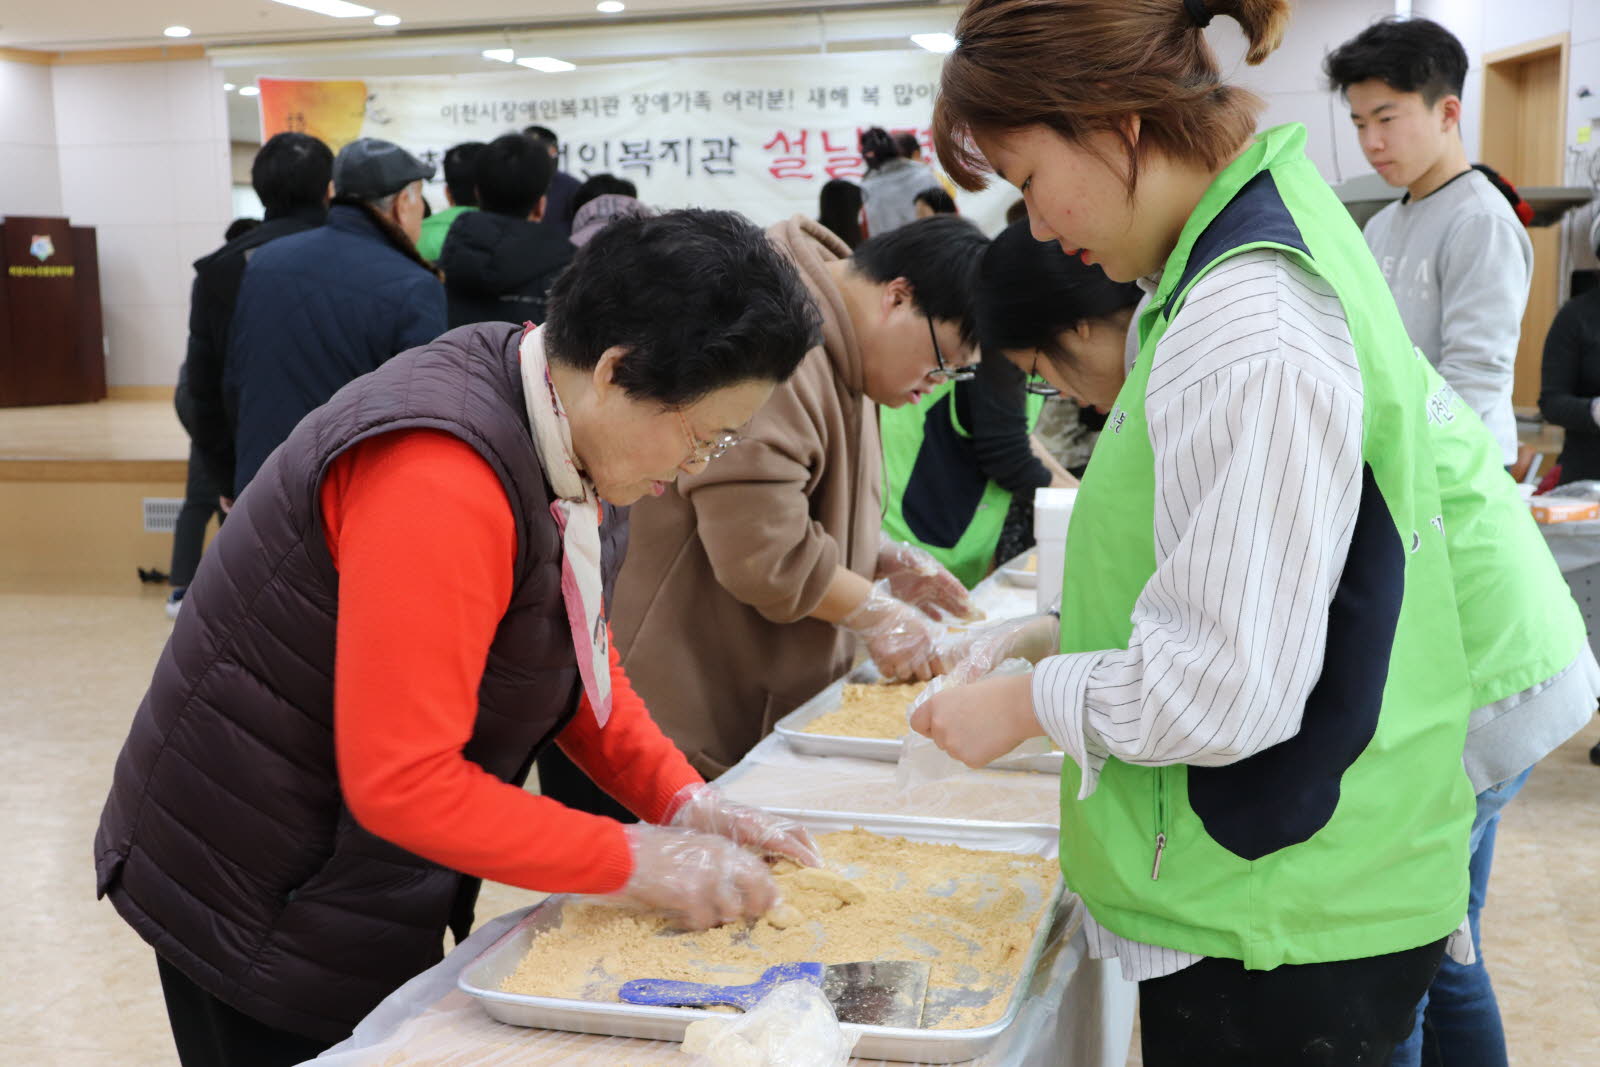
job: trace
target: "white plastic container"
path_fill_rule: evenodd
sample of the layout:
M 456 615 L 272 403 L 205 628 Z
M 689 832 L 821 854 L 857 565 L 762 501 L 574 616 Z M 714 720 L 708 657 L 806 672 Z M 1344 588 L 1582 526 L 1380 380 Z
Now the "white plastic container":
M 1041 613 L 1055 608 L 1059 603 L 1062 591 L 1064 554 L 1068 529 L 1078 490 L 1074 488 L 1040 488 L 1035 490 L 1034 505 L 1034 533 L 1037 544 L 1037 563 L 1036 608 Z

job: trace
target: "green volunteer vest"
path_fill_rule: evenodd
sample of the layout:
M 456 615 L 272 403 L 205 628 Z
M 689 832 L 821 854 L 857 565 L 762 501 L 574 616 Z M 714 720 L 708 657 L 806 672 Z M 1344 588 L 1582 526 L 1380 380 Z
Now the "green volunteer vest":
M 936 545 L 915 536 L 904 512 L 905 496 L 927 440 L 930 420 L 943 421 L 941 430 L 968 444 L 972 433 L 960 422 L 956 407 L 955 382 L 947 381 L 927 395 L 921 404 L 878 409 L 883 458 L 884 517 L 882 527 L 887 536 L 924 548 L 970 589 L 988 574 L 1014 494 L 991 481 L 987 481 L 960 538 L 950 545 Z M 961 464 L 964 476 L 982 479 L 970 444 L 950 454 L 948 462 Z M 1029 433 L 1036 426 L 1045 398 L 1028 393 L 1026 411 Z
M 1138 322 L 1140 353 L 1095 449 L 1076 502 L 1067 542 L 1061 624 L 1063 653 L 1128 647 L 1135 603 L 1154 572 L 1155 465 L 1143 411 L 1154 349 L 1194 283 L 1231 255 L 1273 247 L 1330 284 L 1346 311 L 1363 383 L 1363 486 L 1350 554 L 1330 608 L 1326 659 L 1295 737 L 1226 767 L 1144 766 L 1108 759 L 1094 793 L 1080 800 L 1081 771 L 1069 759 L 1062 775 L 1062 865 L 1068 883 L 1102 925 L 1123 937 L 1204 955 L 1240 959 L 1250 969 L 1358 958 L 1400 951 L 1437 940 L 1457 928 L 1467 904 L 1467 839 L 1475 803 L 1460 760 L 1472 694 L 1457 613 L 1428 416 L 1435 378 L 1409 342 L 1392 298 L 1352 219 L 1303 155 L 1304 128 L 1294 124 L 1269 130 L 1215 179 L 1182 232 L 1151 303 Z
M 1427 380 L 1429 436 L 1438 467 L 1448 550 L 1455 579 L 1456 602 L 1468 663 L 1472 708 L 1486 707 L 1547 681 L 1576 660 L 1588 636 L 1581 612 L 1514 481 L 1503 472 L 1499 447 L 1476 414 L 1429 365 L 1423 372 Z

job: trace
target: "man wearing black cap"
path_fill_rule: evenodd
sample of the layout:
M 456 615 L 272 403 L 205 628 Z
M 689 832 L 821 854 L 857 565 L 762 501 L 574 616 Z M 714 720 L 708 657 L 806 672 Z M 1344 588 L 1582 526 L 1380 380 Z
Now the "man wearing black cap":
M 234 490 L 241 493 L 267 457 L 303 417 L 352 380 L 375 369 L 397 353 L 432 340 L 446 329 L 445 295 L 440 280 L 415 250 L 422 217 L 421 181 L 433 177 L 434 169 L 393 143 L 364 137 L 343 147 L 333 164 L 334 197 L 325 227 L 276 241 L 254 254 L 243 278 L 229 345 L 226 388 L 234 397 L 238 414 Z
M 571 202 L 581 183 L 576 177 L 561 169 L 558 165 L 550 181 L 546 194 L 546 204 L 540 224 L 548 230 L 559 234 L 563 240 L 569 239 L 571 230 Z M 549 128 L 541 125 L 530 125 L 522 131 L 525 136 L 545 149 L 552 160 L 559 160 L 560 147 L 557 134 Z

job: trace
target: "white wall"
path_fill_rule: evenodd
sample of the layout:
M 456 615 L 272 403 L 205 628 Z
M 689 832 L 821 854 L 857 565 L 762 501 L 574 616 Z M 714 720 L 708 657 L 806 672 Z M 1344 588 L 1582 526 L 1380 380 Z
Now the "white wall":
M 0 60 L 0 215 L 30 215 L 59 216 L 62 211 L 50 67 Z
M 1591 184 L 1584 175 L 1586 161 L 1600 148 L 1600 2 L 1586 0 L 1415 0 L 1413 13 L 1439 21 L 1459 37 L 1468 53 L 1471 66 L 1464 103 L 1468 115 L 1463 130 L 1469 158 L 1478 158 L 1481 142 L 1480 125 L 1484 54 L 1561 33 L 1570 35 L 1569 80 L 1567 87 L 1567 180 L 1575 184 Z M 1586 145 L 1578 142 L 1578 129 L 1593 122 L 1595 136 Z M 1585 86 L 1593 95 L 1580 99 L 1576 93 Z
M 175 61 L 53 66 L 54 117 L 58 146 L 62 210 L 77 224 L 95 226 L 98 234 L 102 296 L 108 345 L 107 376 L 110 385 L 171 385 L 184 355 L 193 260 L 220 245 L 231 216 L 228 143 L 221 78 L 207 58 Z
M 1335 94 L 1328 92 L 1322 69 L 1323 57 L 1340 43 L 1362 31 L 1372 20 L 1394 12 L 1393 0 L 1301 0 L 1296 5 L 1282 46 L 1257 68 L 1244 64 L 1246 40 L 1233 19 L 1216 18 L 1206 32 L 1228 79 L 1256 90 L 1268 103 L 1260 122 L 1262 128 L 1299 121 L 1307 127 L 1307 155 L 1331 184 L 1371 171 L 1361 154 L 1347 110 Z

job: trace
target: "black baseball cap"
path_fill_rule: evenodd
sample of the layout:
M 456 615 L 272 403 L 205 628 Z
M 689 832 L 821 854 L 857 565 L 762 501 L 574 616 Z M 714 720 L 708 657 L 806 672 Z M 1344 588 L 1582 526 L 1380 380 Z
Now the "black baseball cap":
M 336 196 L 369 200 L 382 198 L 398 192 L 414 181 L 431 179 L 435 173 L 435 167 L 418 159 L 396 144 L 376 138 L 361 138 L 346 144 L 334 161 L 333 176 Z

